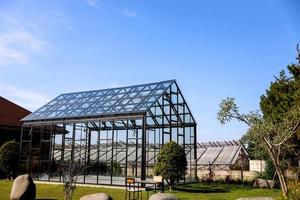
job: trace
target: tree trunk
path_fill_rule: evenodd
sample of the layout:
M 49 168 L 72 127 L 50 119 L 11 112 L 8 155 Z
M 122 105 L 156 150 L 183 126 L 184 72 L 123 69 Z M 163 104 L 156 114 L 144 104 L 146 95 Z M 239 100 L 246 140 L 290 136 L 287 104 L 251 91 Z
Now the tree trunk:
M 275 167 L 277 175 L 278 175 L 280 183 L 281 188 L 284 196 L 286 197 L 288 194 L 288 189 L 285 177 L 284 178 L 284 174 L 281 168 L 280 167 L 279 159 L 274 155 L 276 155 L 273 151 L 272 146 L 270 146 L 266 141 L 267 147 L 267 149 L 269 153 Z
M 174 187 L 174 183 L 176 182 L 172 179 L 170 179 L 169 191 L 170 190 L 171 192 Z

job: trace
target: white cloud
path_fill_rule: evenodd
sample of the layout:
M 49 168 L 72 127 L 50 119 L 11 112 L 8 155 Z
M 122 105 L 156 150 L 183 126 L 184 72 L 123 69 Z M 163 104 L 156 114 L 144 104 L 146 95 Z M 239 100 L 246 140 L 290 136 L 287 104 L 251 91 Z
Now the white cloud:
M 123 9 L 123 14 L 128 17 L 137 17 L 138 15 L 136 11 L 135 10 L 131 10 L 125 9 L 124 11 Z
M 30 63 L 32 56 L 36 54 L 44 54 L 49 43 L 34 31 L 26 27 L 17 21 L 13 19 L 6 17 L 2 17 L 0 20 L 1 24 L 0 31 L 0 67 L 11 64 L 26 64 Z
M 1 83 L 0 86 L 0 94 L 5 98 L 31 111 L 34 111 L 45 104 L 51 100 L 51 98 L 47 95 L 40 92 L 33 91 L 32 89 L 24 88 L 19 88 L 15 86 L 9 84 L 5 84 Z
M 125 85 L 118 82 L 111 82 L 107 85 L 110 85 L 107 87 L 114 88 L 122 87 Z
M 59 31 L 75 31 L 75 29 L 69 21 L 66 13 L 61 11 L 55 11 L 51 10 L 46 12 L 40 13 L 21 13 L 13 15 L 9 13 L 0 13 L 0 68 L 4 66 L 10 66 L 11 64 L 15 64 L 22 67 L 30 65 L 35 55 L 42 56 L 47 56 L 51 55 L 52 46 L 51 39 L 55 38 L 56 32 Z
M 63 26 L 66 29 L 70 31 L 74 31 L 76 30 L 74 26 L 72 25 L 68 19 L 68 18 L 64 12 L 54 11 L 53 11 L 49 17 L 50 18 L 49 21 L 51 21 L 55 24 L 59 24 Z
M 96 7 L 97 5 L 97 4 L 96 0 L 86 0 L 87 3 L 91 6 Z

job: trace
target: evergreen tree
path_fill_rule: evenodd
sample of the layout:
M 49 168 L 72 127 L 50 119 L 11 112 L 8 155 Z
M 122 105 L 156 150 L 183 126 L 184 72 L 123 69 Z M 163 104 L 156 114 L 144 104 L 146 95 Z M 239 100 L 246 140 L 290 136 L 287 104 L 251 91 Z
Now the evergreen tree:
M 157 175 L 161 175 L 167 182 L 171 191 L 175 183 L 175 181 L 178 181 L 185 176 L 187 168 L 187 161 L 185 152 L 183 147 L 176 143 L 172 141 L 171 142 L 164 144 L 157 158 L 157 160 L 155 164 L 155 172 Z
M 281 122 L 281 121 L 293 107 L 300 107 L 300 51 L 297 45 L 297 50 L 298 54 L 297 58 L 298 62 L 297 64 L 292 64 L 287 66 L 288 75 L 284 70 L 280 72 L 278 77 L 275 77 L 275 81 L 271 83 L 265 94 L 261 96 L 260 107 L 264 118 L 268 118 L 275 122 Z M 284 167 L 299 166 L 300 168 L 300 130 L 298 130 L 297 133 L 290 138 L 290 143 L 283 152 L 286 154 L 282 156 L 285 160 L 284 164 L 289 166 Z M 263 147 L 259 140 L 250 136 L 252 135 L 248 132 L 245 136 L 242 137 L 243 142 L 248 143 L 248 150 L 252 156 L 253 159 L 266 159 L 268 154 Z
M 1 146 L 0 149 L 0 167 L 6 174 L 7 178 L 15 178 L 17 174 L 18 159 L 19 147 L 19 143 L 13 140 L 14 141 L 8 141 Z

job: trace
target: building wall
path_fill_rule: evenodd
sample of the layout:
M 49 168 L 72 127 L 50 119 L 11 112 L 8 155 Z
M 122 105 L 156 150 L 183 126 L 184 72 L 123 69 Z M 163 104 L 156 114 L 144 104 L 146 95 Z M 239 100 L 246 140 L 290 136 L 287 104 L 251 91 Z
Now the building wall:
M 266 163 L 264 160 L 250 160 L 249 165 L 250 163 L 250 171 L 257 172 L 263 172 L 265 171 Z

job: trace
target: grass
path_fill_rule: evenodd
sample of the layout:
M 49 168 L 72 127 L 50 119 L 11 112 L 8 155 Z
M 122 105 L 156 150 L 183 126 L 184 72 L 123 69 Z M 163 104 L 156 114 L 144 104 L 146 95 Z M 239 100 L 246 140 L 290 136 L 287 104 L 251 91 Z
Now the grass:
M 277 198 L 280 194 L 280 190 L 276 189 L 259 189 L 248 186 L 230 184 L 214 183 L 193 183 L 177 186 L 171 193 L 183 200 L 199 200 L 197 199 L 206 200 L 232 200 L 236 199 L 240 197 L 263 197 L 265 196 Z M 123 200 L 125 195 L 125 190 L 117 189 L 104 188 L 88 187 L 84 187 L 78 186 L 74 194 L 73 199 L 78 200 L 85 195 L 99 192 L 103 192 L 108 194 L 115 200 Z M 64 194 L 62 189 L 62 185 L 44 184 L 36 184 L 37 190 L 37 199 L 57 199 L 62 200 Z M 0 182 L 0 199 L 9 199 L 9 196 L 12 185 L 12 181 L 2 180 Z M 147 195 L 143 195 L 144 197 Z
M 177 186 L 173 192 L 178 198 L 185 200 L 196 200 L 200 199 L 211 200 L 234 200 L 241 197 L 271 197 L 276 198 L 280 196 L 281 192 L 279 189 L 262 189 L 254 188 L 248 185 L 225 184 L 223 183 L 193 183 L 187 184 L 181 186 Z

